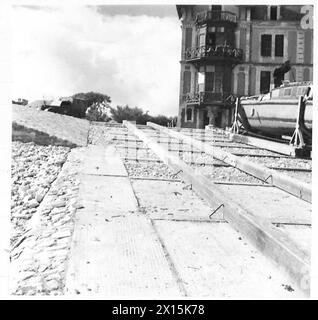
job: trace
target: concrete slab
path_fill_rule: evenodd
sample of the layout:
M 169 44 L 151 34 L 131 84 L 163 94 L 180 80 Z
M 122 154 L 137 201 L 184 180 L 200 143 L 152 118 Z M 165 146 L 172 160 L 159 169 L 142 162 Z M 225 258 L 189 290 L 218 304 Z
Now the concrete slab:
M 105 148 L 104 146 L 90 145 L 87 148 L 87 152 L 84 159 L 83 164 L 83 168 L 82 173 L 86 174 L 97 175 L 116 175 L 127 176 L 127 173 L 119 155 L 116 152 L 115 148 L 110 146 Z
M 138 205 L 128 178 L 124 177 L 103 176 L 85 175 L 82 174 L 80 178 L 79 202 L 84 208 L 80 210 L 99 213 L 99 212 L 110 213 L 115 213 L 119 212 L 126 213 L 133 212 L 138 210 Z
M 220 298 L 245 299 L 288 299 L 305 298 L 304 294 L 289 280 L 267 259 L 257 250 L 240 234 L 232 229 L 228 224 L 218 223 L 199 223 L 164 221 L 154 221 L 156 228 L 159 233 L 181 279 L 190 297 L 216 299 Z M 295 291 L 287 291 L 288 285 Z
M 217 186 L 220 188 L 232 199 L 236 201 L 240 198 L 240 203 L 243 207 L 257 215 L 267 219 L 272 222 L 281 223 L 311 224 L 311 204 L 274 187 L 269 187 L 236 185 L 227 185 L 223 184 Z M 285 206 L 287 202 L 289 206 Z
M 209 217 L 213 211 L 209 205 L 202 199 L 200 199 L 194 190 L 189 190 L 190 186 L 180 182 L 158 181 L 152 181 L 134 180 L 132 183 L 136 197 L 138 198 L 140 206 L 146 208 L 146 213 L 153 219 L 168 219 L 183 220 L 208 221 L 223 220 L 223 214 L 221 211 L 214 214 L 210 219 Z
M 146 216 L 138 214 L 138 205 L 121 159 L 109 148 L 89 147 L 86 156 L 85 166 L 81 178 L 79 194 L 79 207 L 76 213 L 75 225 L 66 279 L 65 294 L 98 295 L 104 298 L 151 298 L 182 297 L 183 293 L 167 259 L 163 248 L 149 220 Z M 100 166 L 100 171 L 110 176 L 96 175 L 96 166 Z M 107 153 L 107 159 L 103 160 Z
M 82 211 L 77 218 L 72 249 L 67 276 L 65 294 L 97 295 L 110 299 L 127 298 L 155 298 L 182 297 L 177 282 L 172 273 L 164 252 L 147 217 L 134 215 L 127 217 L 119 217 L 108 222 L 104 220 L 110 213 L 103 214 L 87 219 L 87 215 L 92 216 L 96 214 L 92 211 L 88 212 Z

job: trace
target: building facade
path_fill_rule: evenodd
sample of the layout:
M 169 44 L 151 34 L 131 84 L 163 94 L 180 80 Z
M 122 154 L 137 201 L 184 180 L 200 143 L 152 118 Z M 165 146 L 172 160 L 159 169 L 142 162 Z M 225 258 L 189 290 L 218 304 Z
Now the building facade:
M 273 85 L 273 71 L 289 59 L 291 70 L 285 74 L 285 80 L 294 81 L 307 81 L 313 79 L 313 49 L 312 6 L 264 6 L 178 5 L 177 9 L 179 18 L 181 22 L 182 37 L 180 87 L 178 126 L 192 128 L 203 128 L 209 124 L 223 128 L 231 125 L 233 113 L 233 103 L 236 96 L 249 96 L 268 92 Z

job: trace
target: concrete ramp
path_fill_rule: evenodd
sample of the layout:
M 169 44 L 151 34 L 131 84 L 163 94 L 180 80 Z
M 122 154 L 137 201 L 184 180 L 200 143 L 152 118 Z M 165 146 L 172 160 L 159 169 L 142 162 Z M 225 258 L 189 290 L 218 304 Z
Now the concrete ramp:
M 79 207 L 77 211 L 70 257 L 66 279 L 65 293 L 72 295 L 76 294 L 87 295 L 100 295 L 104 298 L 141 297 L 181 296 L 177 282 L 174 278 L 162 247 L 148 218 L 143 214 L 138 214 L 138 205 L 128 178 L 127 173 L 121 159 L 115 152 L 113 148 L 104 148 L 96 146 L 90 146 L 84 160 L 83 171 L 81 178 Z

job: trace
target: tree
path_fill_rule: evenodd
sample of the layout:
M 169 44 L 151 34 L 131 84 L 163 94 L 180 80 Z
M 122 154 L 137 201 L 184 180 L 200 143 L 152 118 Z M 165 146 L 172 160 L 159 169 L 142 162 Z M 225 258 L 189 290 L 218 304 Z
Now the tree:
M 100 93 L 94 92 L 88 92 L 86 93 L 78 93 L 73 95 L 73 98 L 75 98 L 87 100 L 91 103 L 89 104 L 97 103 L 101 103 L 106 105 L 106 104 L 111 102 L 111 98 L 108 95 Z
M 168 126 L 168 124 L 174 123 L 175 125 L 176 121 L 176 117 L 167 117 L 163 115 L 153 116 L 149 115 L 148 112 L 149 111 L 145 112 L 140 108 L 136 107 L 132 108 L 127 105 L 125 106 L 117 106 L 117 108 L 111 108 L 110 106 L 110 110 L 113 120 L 120 123 L 124 120 L 132 121 L 136 121 L 137 124 L 145 124 L 148 122 L 153 122 L 160 125 L 164 126 Z
M 145 114 L 142 109 L 137 107 L 131 108 L 127 105 L 125 106 L 117 106 L 117 108 L 112 108 L 111 106 L 110 110 L 112 117 L 113 120 L 120 123 L 124 120 L 132 121 L 136 121 L 137 124 L 146 124 L 147 121 L 149 121 L 150 117 L 147 112 Z
M 96 92 L 89 92 L 85 93 L 78 93 L 73 95 L 72 97 L 74 100 L 70 109 L 71 115 L 82 118 L 85 117 L 89 120 L 94 121 L 109 121 L 109 116 L 108 118 L 106 109 L 110 107 L 108 103 L 110 103 L 111 99 L 108 95 Z
M 150 121 L 159 125 L 164 126 L 173 126 L 175 125 L 177 121 L 177 117 L 168 117 L 163 115 L 160 115 L 156 116 L 151 116 L 149 121 Z

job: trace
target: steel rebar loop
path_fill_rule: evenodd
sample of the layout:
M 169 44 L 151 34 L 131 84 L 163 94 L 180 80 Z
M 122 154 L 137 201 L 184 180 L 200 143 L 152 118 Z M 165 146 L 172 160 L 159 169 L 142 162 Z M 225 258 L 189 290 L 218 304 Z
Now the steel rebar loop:
M 224 204 L 222 204 L 218 206 L 209 216 L 210 220 L 212 216 L 222 207 L 224 207 Z

